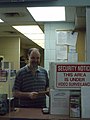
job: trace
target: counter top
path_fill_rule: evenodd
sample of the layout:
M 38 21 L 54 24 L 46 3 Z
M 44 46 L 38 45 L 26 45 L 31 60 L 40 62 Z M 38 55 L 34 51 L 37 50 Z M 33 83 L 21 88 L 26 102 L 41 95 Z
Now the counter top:
M 44 120 L 86 120 L 83 118 L 84 119 L 78 118 L 69 118 L 69 116 L 61 115 L 57 115 L 43 114 L 42 109 L 38 108 L 15 108 L 15 110 L 10 112 L 10 113 L 7 114 L 3 116 L 0 116 L 0 120 L 2 119 L 3 120 L 10 120 L 12 118 L 19 118 L 34 119 L 38 119 L 41 120 L 39 119 Z M 89 118 L 88 120 L 90 120 Z

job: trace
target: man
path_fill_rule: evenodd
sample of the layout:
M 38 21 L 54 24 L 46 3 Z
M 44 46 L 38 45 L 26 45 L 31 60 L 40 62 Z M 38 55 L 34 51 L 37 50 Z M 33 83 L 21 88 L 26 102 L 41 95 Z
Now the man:
M 28 64 L 22 68 L 17 72 L 14 85 L 13 90 L 13 94 L 15 98 L 19 98 L 19 107 L 28 107 L 41 108 L 46 107 L 46 95 L 49 91 L 48 90 L 49 84 L 48 75 L 46 70 L 40 66 L 39 67 L 40 63 L 40 53 L 38 49 L 36 48 L 31 48 L 30 50 L 29 48 L 28 56 L 29 60 L 29 64 Z
M 25 57 L 23 56 L 21 56 L 20 59 L 20 68 L 24 67 L 26 65 L 25 61 Z

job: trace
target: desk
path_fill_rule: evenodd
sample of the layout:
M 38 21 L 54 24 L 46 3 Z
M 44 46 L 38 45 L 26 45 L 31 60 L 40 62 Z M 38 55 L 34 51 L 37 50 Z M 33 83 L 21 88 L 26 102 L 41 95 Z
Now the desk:
M 0 120 L 10 120 L 12 118 L 22 118 L 26 119 L 24 118 L 28 119 L 32 119 L 30 120 L 34 119 L 35 120 L 35 119 L 42 120 L 84 120 L 86 119 L 74 118 L 69 118 L 69 116 L 66 116 L 62 115 L 64 116 L 59 115 L 55 115 L 45 114 L 42 113 L 42 109 L 34 108 L 17 108 L 16 111 L 13 111 L 9 113 L 4 116 L 0 116 Z M 88 120 L 90 120 L 89 118 Z

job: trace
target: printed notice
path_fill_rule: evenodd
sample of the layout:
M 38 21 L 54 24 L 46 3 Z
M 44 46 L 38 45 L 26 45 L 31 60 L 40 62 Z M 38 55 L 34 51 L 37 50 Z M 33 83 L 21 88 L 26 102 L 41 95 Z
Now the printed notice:
M 63 46 L 57 46 L 56 51 L 56 56 L 57 60 L 63 59 L 67 59 L 67 46 L 65 45 L 61 45 Z
M 59 31 L 61 32 L 57 32 L 57 44 L 62 45 L 66 44 L 67 38 L 67 32 L 65 31 Z
M 72 46 L 76 46 L 76 45 L 78 34 L 79 33 L 75 32 L 72 34 L 72 32 L 68 32 L 67 37 L 67 44 Z
M 70 52 L 68 54 L 68 62 L 78 62 L 78 53 L 74 53 Z
M 57 45 L 67 45 L 76 46 L 77 39 L 78 35 L 78 32 L 71 33 L 73 32 L 71 31 L 66 32 L 68 31 L 58 31 L 57 34 Z
M 0 70 L 0 82 L 6 81 L 7 79 L 7 71 L 3 70 Z
M 50 114 L 54 114 L 65 115 L 69 115 L 69 99 L 70 91 L 59 90 L 55 89 L 51 89 L 50 92 Z
M 56 88 L 69 87 L 74 87 L 89 86 L 90 88 L 90 64 L 57 64 L 56 67 L 56 79 L 55 86 Z

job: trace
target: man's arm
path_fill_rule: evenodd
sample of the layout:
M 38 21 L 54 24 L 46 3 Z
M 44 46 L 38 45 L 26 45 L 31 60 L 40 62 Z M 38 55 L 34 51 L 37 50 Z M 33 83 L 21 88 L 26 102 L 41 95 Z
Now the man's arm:
M 39 93 L 38 91 L 39 95 L 45 94 L 49 96 L 49 88 L 47 88 L 46 91 L 39 91 Z
M 38 94 L 39 96 L 38 92 L 24 92 L 18 91 L 14 91 L 13 94 L 14 97 L 19 98 L 28 98 L 33 99 L 37 98 Z

